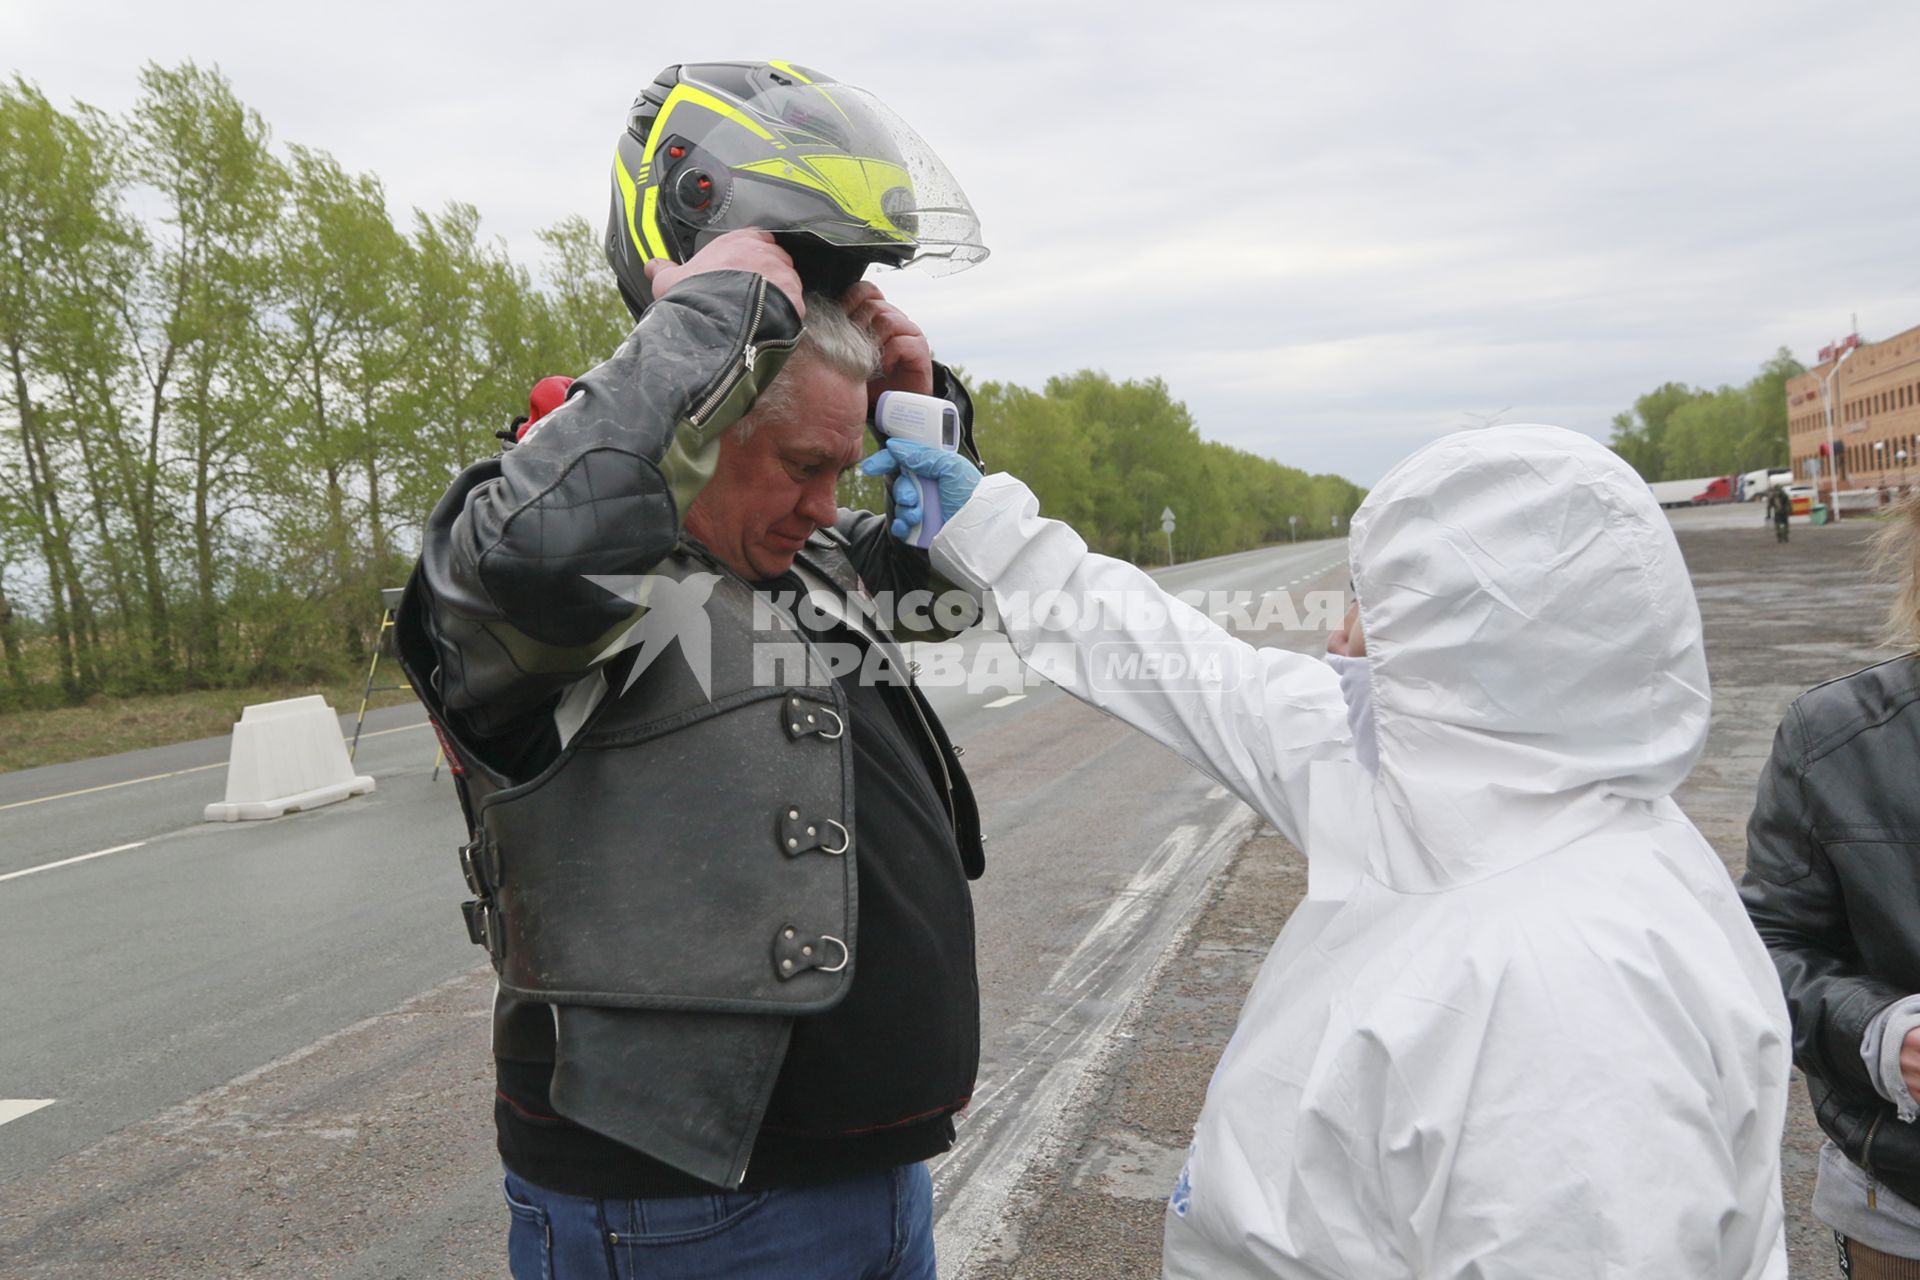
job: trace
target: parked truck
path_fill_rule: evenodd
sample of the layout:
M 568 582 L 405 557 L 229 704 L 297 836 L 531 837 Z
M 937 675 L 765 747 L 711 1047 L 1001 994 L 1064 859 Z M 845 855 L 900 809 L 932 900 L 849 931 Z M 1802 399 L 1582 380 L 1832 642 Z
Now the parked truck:
M 1649 487 L 1661 507 L 1677 507 L 1729 502 L 1734 501 L 1738 477 L 1731 475 L 1718 476 L 1656 482 L 1650 482 Z
M 1739 494 L 1747 502 L 1763 500 L 1774 488 L 1788 486 L 1792 481 L 1792 469 L 1785 467 L 1770 467 L 1749 472 L 1740 477 Z

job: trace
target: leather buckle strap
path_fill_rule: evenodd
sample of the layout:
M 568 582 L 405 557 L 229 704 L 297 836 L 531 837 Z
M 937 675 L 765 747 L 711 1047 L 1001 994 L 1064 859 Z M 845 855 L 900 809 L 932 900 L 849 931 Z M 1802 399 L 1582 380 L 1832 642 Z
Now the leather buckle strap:
M 499 850 L 485 830 L 476 830 L 470 840 L 458 849 L 462 872 L 470 891 L 480 897 L 488 897 L 502 880 Z
M 470 940 L 473 944 L 486 947 L 491 957 L 498 961 L 501 954 L 503 938 L 499 916 L 490 898 L 480 898 L 462 902 L 461 908 Z
M 493 891 L 499 880 L 499 863 L 496 849 L 482 831 L 458 848 L 458 853 L 463 879 L 475 898 L 461 903 L 461 909 L 471 943 L 486 947 L 493 962 L 498 965 L 503 954 L 504 934 L 501 919 L 493 900 Z
M 782 810 L 777 826 L 776 838 L 783 853 L 792 858 L 816 849 L 831 856 L 845 855 L 851 845 L 851 836 L 846 827 L 835 819 L 818 819 L 803 816 L 800 808 L 789 806 Z
M 481 842 L 481 837 L 476 837 L 458 848 L 458 853 L 462 874 L 469 891 L 482 899 L 490 894 L 490 888 L 483 876 L 477 862 L 477 856 Z
M 834 708 L 823 703 L 789 695 L 783 702 L 781 708 L 783 724 L 790 739 L 795 740 L 808 736 L 817 736 L 826 741 L 838 741 L 844 734 L 845 724 Z
M 780 930 L 774 939 L 773 956 L 777 976 L 784 982 L 803 972 L 816 969 L 824 973 L 838 973 L 844 970 L 850 961 L 850 950 L 845 942 L 830 935 L 809 936 L 790 924 Z M 831 965 L 825 962 L 835 954 L 830 948 L 837 948 L 837 961 Z

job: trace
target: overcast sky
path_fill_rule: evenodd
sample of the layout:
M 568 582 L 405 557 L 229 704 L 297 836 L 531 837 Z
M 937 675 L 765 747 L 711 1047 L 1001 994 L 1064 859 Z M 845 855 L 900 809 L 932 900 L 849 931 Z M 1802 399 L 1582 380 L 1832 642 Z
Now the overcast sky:
M 1558 423 L 1606 439 L 1612 415 L 1661 382 L 1742 383 L 1782 344 L 1806 361 L 1856 314 L 1869 341 L 1920 322 L 1920 3 L 1691 3 L 1253 3 L 997 0 L 911 5 L 706 0 L 697 4 L 465 3 L 108 3 L 0 0 L 0 61 L 56 100 L 126 110 L 144 62 L 217 64 L 283 140 L 317 146 L 384 181 L 394 215 L 466 200 L 525 263 L 538 260 L 534 231 L 574 212 L 603 224 L 614 141 L 631 100 L 665 64 L 700 60 L 786 58 L 872 90 L 921 131 L 961 181 L 982 219 L 991 259 L 954 277 L 889 272 L 880 282 L 973 377 L 1038 385 L 1050 375 L 1092 366 L 1122 378 L 1163 377 L 1207 437 L 1368 484 L 1425 439 L 1487 418 Z

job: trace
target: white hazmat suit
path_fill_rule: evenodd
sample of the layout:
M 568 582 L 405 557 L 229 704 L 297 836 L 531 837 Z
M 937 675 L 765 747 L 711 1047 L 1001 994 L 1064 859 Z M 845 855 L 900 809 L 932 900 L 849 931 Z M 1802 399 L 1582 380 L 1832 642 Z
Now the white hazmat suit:
M 1310 892 L 1272 947 L 1214 1076 L 1166 1222 L 1167 1277 L 1520 1280 L 1785 1277 L 1779 1162 L 1789 1066 L 1786 1014 L 1776 975 L 1717 857 L 1670 798 L 1706 743 L 1710 697 L 1699 615 L 1676 540 L 1643 481 L 1588 437 L 1550 427 L 1501 427 L 1447 436 L 1394 468 L 1353 517 L 1349 552 L 1370 663 L 1377 770 L 1357 761 L 1339 679 L 1321 659 L 1240 643 L 1126 563 L 1095 555 L 1011 476 L 989 476 L 936 539 L 934 564 L 951 579 L 992 595 L 1013 646 L 1050 680 L 1151 735 L 1236 792 L 1308 855 Z M 1125 665 L 1126 652 L 1184 656 L 1188 661 Z M 1148 685 L 1146 669 L 1201 677 Z

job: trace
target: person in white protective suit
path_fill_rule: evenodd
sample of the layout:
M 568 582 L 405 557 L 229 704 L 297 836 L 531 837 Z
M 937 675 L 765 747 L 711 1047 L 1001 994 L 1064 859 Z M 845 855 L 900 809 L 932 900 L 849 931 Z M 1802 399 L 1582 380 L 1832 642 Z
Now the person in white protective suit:
M 1787 1273 L 1778 1167 L 1789 1071 L 1787 1019 L 1778 979 L 1719 859 L 1670 798 L 1706 743 L 1710 696 L 1699 614 L 1676 541 L 1642 479 L 1599 443 L 1556 427 L 1501 427 L 1446 436 L 1395 467 L 1352 517 L 1350 555 L 1357 606 L 1346 683 L 1326 661 L 1238 641 L 1126 563 L 1096 555 L 1011 475 L 985 478 L 935 540 L 934 565 L 952 580 L 992 596 L 1012 645 L 1056 684 L 1155 737 L 1243 798 L 1308 855 L 1309 894 L 1274 944 L 1213 1078 L 1165 1224 L 1166 1276 L 1553 1280 L 1578 1277 L 1782 1277 Z M 1158 669 L 1212 672 L 1197 688 L 1102 679 L 1107 655 L 1145 650 L 1187 655 Z

